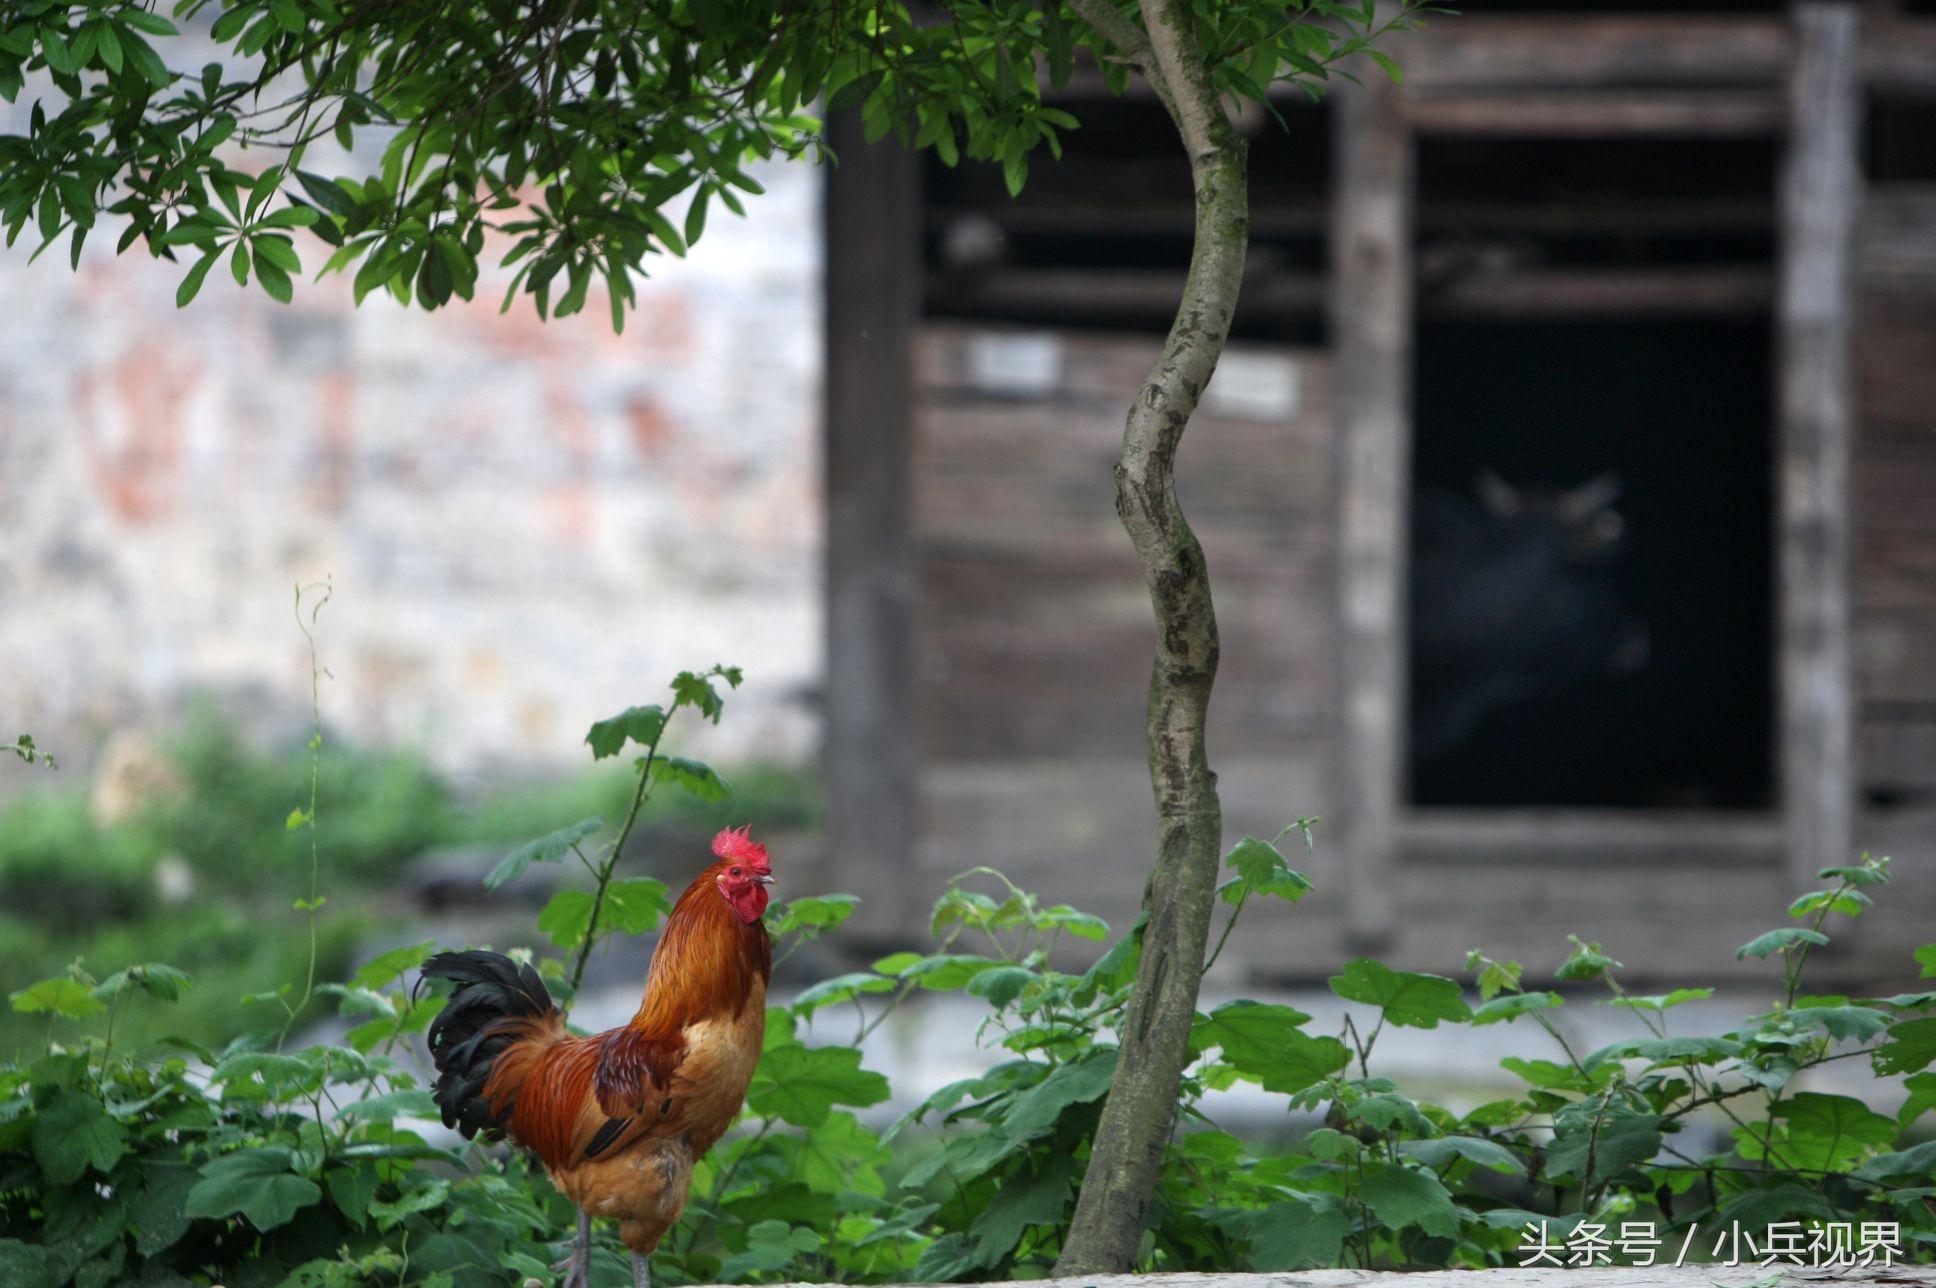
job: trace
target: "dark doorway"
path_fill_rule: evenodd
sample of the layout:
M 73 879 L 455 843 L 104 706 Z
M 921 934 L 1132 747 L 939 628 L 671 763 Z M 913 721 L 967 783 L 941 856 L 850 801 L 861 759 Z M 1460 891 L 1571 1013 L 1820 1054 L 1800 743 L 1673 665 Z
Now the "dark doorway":
M 1515 321 L 1429 318 L 1420 325 L 1416 351 L 1409 801 L 1418 806 L 1756 809 L 1772 805 L 1771 327 L 1765 315 L 1720 317 Z

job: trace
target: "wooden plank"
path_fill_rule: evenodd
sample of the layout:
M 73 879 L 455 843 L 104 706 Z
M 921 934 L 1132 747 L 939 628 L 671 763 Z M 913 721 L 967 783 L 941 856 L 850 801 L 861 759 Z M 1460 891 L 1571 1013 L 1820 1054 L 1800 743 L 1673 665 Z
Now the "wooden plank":
M 1331 238 L 1334 271 L 1330 311 L 1335 357 L 1334 393 L 1339 517 L 1336 657 L 1339 713 L 1335 790 L 1347 852 L 1347 926 L 1354 944 L 1370 947 L 1389 940 L 1396 930 L 1389 875 L 1402 770 L 1401 722 L 1406 708 L 1404 589 L 1407 564 L 1405 511 L 1408 492 L 1412 326 L 1411 265 L 1414 152 L 1399 93 L 1381 77 L 1336 93 L 1336 181 Z
M 1655 269 L 1527 269 L 1493 272 L 1477 271 L 1420 290 L 1417 308 L 1434 317 L 1500 318 L 1725 315 L 1766 313 L 1774 297 L 1774 277 L 1759 265 L 1685 266 Z
M 919 306 L 919 162 L 894 144 L 865 145 L 857 114 L 833 117 L 827 133 L 841 164 L 828 171 L 825 224 L 827 336 L 825 397 L 826 647 L 825 758 L 828 844 L 834 888 L 866 891 L 865 924 L 884 934 L 907 924 L 900 901 L 909 884 L 897 879 L 914 850 L 917 813 L 917 672 L 914 648 L 916 572 L 910 505 L 912 336 Z
M 1422 33 L 1393 42 L 1390 51 L 1404 66 L 1408 85 L 1419 90 L 1466 84 L 1493 90 L 1518 85 L 1586 89 L 1684 85 L 1778 85 L 1792 55 L 1793 37 L 1786 24 L 1777 18 L 1684 14 L 1652 16 L 1516 16 L 1471 14 L 1434 22 Z
M 1854 236 L 1858 213 L 1861 88 L 1857 74 L 1858 14 L 1847 6 L 1807 2 L 1796 8 L 1797 59 L 1788 85 L 1795 121 L 1779 187 L 1784 234 L 1780 254 L 1777 391 L 1780 567 L 1780 669 L 1782 784 L 1793 879 L 1807 880 L 1823 865 L 1853 858 L 1853 740 L 1849 572 L 1851 440 L 1854 420 L 1850 352 Z
M 1682 91 L 1615 90 L 1556 93 L 1496 93 L 1412 96 L 1406 103 L 1407 118 L 1419 134 L 1530 138 L 1625 137 L 1772 137 L 1786 125 L 1786 104 L 1777 92 L 1752 90 Z
M 1781 856 L 1784 837 L 1780 820 L 1767 815 L 1700 813 L 1654 810 L 1612 811 L 1520 810 L 1412 810 L 1401 822 L 1398 835 L 1408 862 L 1441 866 L 1531 866 L 1550 870 L 1556 855 L 1562 855 L 1570 871 L 1603 862 L 1628 870 L 1638 867 L 1737 866 L 1766 867 Z
M 1859 270 L 1864 286 L 1897 284 L 1936 288 L 1936 183 L 1875 185 L 1865 196 L 1859 235 Z

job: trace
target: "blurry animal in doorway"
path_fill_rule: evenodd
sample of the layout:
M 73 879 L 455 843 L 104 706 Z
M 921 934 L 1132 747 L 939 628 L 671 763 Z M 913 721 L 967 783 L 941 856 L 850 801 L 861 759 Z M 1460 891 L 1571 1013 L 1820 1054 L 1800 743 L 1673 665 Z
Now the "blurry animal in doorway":
M 1421 487 L 1414 513 L 1410 594 L 1413 759 L 1425 762 L 1455 752 L 1501 712 L 1519 704 L 1539 701 L 1583 684 L 1628 676 L 1644 667 L 1650 654 L 1646 626 L 1626 606 L 1618 578 L 1624 535 L 1617 477 L 1606 474 L 1572 488 L 1515 487 L 1490 470 L 1479 473 L 1472 495 Z

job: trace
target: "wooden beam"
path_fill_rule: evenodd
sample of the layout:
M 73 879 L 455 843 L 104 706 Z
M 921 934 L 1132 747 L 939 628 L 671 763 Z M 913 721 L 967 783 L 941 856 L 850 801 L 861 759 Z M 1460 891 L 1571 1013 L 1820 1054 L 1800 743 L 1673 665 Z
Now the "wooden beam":
M 1743 90 L 1699 91 L 1604 91 L 1415 95 L 1406 101 L 1407 118 L 1420 134 L 1502 137 L 1768 137 L 1779 133 L 1788 123 L 1784 97 L 1773 91 Z
M 1777 363 L 1781 781 L 1793 880 L 1809 881 L 1820 866 L 1850 862 L 1853 857 L 1853 744 L 1849 571 L 1850 543 L 1850 464 L 1853 412 L 1850 348 L 1854 248 L 1861 189 L 1859 158 L 1861 103 L 1858 12 L 1837 3 L 1803 3 L 1796 8 L 1797 58 L 1788 84 L 1794 119 L 1779 192 L 1783 230 L 1777 315 Z
M 1460 84 L 1489 90 L 1533 86 L 1580 90 L 1688 85 L 1778 85 L 1791 57 L 1793 37 L 1788 25 L 1779 18 L 1689 15 L 1470 16 L 1433 22 L 1422 32 L 1394 40 L 1388 50 L 1404 67 L 1408 87 L 1423 91 Z
M 1383 78 L 1368 78 L 1364 87 L 1341 87 L 1335 92 L 1336 176 L 1331 237 L 1334 265 L 1330 311 L 1335 358 L 1334 397 L 1337 436 L 1339 535 L 1336 645 L 1339 721 L 1334 797 L 1340 804 L 1347 853 L 1346 920 L 1352 943 L 1368 948 L 1390 940 L 1396 930 L 1390 877 L 1403 766 L 1402 727 L 1406 712 L 1404 585 L 1406 575 L 1412 330 L 1411 253 L 1414 176 L 1413 149 L 1399 93 Z
M 866 145 L 856 113 L 832 117 L 827 134 L 840 163 L 829 170 L 825 208 L 826 336 L 824 493 L 826 510 L 826 655 L 825 764 L 831 888 L 866 891 L 865 924 L 887 934 L 905 924 L 899 904 L 917 843 L 918 759 L 915 627 L 917 572 L 911 514 L 911 345 L 919 314 L 919 160 L 894 144 Z
M 1501 318 L 1742 315 L 1767 312 L 1774 298 L 1773 274 L 1758 265 L 1688 266 L 1673 268 L 1633 269 L 1556 269 L 1534 268 L 1496 272 L 1475 271 L 1437 286 L 1420 285 L 1417 309 L 1433 317 Z

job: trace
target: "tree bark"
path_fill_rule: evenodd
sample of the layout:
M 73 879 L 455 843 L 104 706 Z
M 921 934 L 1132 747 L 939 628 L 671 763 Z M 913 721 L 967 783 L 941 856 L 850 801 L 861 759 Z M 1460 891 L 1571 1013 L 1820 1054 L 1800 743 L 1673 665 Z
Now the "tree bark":
M 1206 715 L 1218 662 L 1219 642 L 1205 557 L 1176 500 L 1173 464 L 1184 431 L 1223 350 L 1237 302 L 1249 234 L 1245 143 L 1222 111 L 1196 43 L 1186 0 L 1141 0 L 1142 30 L 1104 0 L 1073 0 L 1073 7 L 1149 79 L 1175 122 L 1190 160 L 1196 200 L 1193 254 L 1185 291 L 1165 344 L 1128 414 L 1116 477 L 1117 510 L 1143 566 L 1158 630 L 1149 694 L 1145 740 L 1160 829 L 1156 861 L 1144 892 L 1145 925 L 1139 971 L 1120 1036 L 1119 1058 L 1056 1275 L 1067 1276 L 1129 1271 L 1137 1263 L 1147 1211 L 1174 1122 L 1213 912 L 1221 853 L 1221 806 L 1205 748 Z

